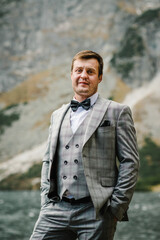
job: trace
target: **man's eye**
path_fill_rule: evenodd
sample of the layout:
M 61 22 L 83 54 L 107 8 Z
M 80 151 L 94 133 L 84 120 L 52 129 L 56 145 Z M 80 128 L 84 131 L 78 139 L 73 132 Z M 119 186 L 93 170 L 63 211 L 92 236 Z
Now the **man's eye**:
M 88 70 L 88 74 L 92 74 L 94 72 L 92 70 Z
M 81 71 L 81 69 L 77 69 L 77 72 L 80 73 Z

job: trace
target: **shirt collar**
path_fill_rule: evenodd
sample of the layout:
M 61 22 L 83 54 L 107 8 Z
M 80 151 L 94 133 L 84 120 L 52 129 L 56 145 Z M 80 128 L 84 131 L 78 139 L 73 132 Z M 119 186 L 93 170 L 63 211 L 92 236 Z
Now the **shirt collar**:
M 91 102 L 91 106 L 93 106 L 97 100 L 98 96 L 98 92 L 97 92 L 90 97 L 89 98 Z

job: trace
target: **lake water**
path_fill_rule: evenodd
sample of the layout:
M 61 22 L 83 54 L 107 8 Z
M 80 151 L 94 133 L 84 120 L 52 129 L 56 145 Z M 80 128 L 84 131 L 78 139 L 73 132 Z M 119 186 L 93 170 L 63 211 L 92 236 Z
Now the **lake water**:
M 28 240 L 30 236 L 39 213 L 40 205 L 40 195 L 39 191 L 13 191 L 9 192 L 0 192 L 0 239 L 5 240 Z M 129 214 L 130 222 L 122 222 L 118 223 L 116 234 L 114 240 L 160 240 L 160 193 L 135 193 L 129 210 Z

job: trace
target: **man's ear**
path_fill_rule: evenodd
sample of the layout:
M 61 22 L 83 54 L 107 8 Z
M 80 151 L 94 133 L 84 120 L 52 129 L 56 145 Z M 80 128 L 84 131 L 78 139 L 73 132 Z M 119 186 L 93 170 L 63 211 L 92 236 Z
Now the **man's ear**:
M 71 81 L 72 79 L 73 71 L 72 70 L 70 75 L 71 77 Z
M 99 84 L 102 80 L 103 74 L 102 76 L 102 73 L 99 77 Z

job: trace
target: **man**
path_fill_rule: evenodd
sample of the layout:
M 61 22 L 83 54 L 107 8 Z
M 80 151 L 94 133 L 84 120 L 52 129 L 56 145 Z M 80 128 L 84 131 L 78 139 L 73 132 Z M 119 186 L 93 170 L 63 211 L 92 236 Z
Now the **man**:
M 74 99 L 68 104 L 63 106 L 52 114 L 48 142 L 46 152 L 43 160 L 41 184 L 41 202 L 42 206 L 39 217 L 30 240 L 40 239 L 69 240 L 77 239 L 84 240 L 109 240 L 113 239 L 117 221 L 127 220 L 127 210 L 133 194 L 137 178 L 139 163 L 135 131 L 130 109 L 126 106 L 112 101 L 101 98 L 97 93 L 98 85 L 102 80 L 103 70 L 103 61 L 100 55 L 94 52 L 88 50 L 77 53 L 72 61 L 71 74 L 72 85 L 74 92 Z M 117 164 L 116 157 L 119 161 L 119 166 L 117 169 Z

